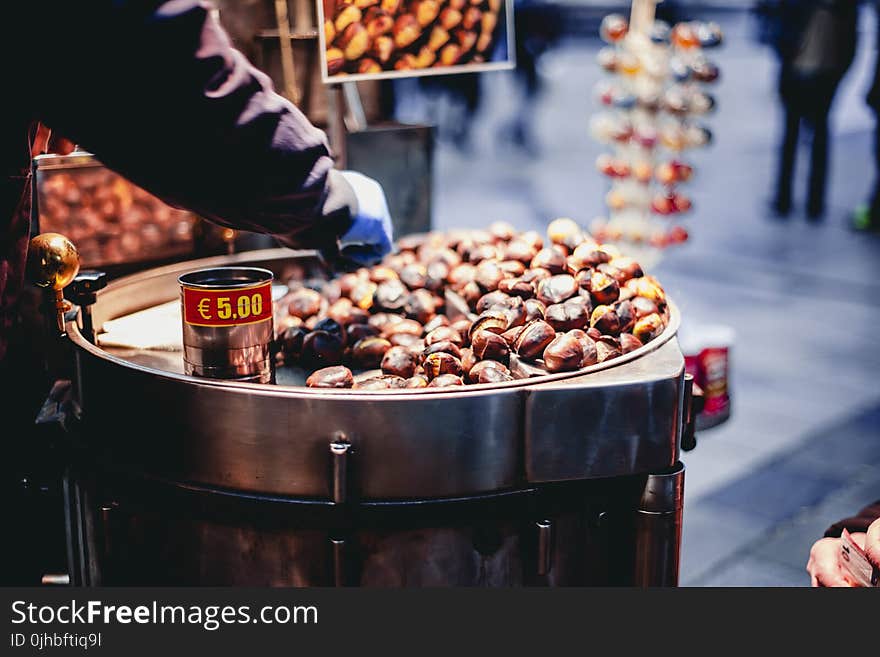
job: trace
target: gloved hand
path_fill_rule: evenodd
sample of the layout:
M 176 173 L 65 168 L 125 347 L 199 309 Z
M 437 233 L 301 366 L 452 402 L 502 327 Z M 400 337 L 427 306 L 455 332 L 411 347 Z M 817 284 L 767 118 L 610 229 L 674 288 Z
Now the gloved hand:
M 393 231 L 389 212 L 383 189 L 375 180 L 353 171 L 340 171 L 342 175 L 352 188 L 357 201 L 357 208 L 354 213 L 352 225 L 346 233 L 339 238 L 340 252 L 342 256 L 365 266 L 374 264 L 392 250 Z

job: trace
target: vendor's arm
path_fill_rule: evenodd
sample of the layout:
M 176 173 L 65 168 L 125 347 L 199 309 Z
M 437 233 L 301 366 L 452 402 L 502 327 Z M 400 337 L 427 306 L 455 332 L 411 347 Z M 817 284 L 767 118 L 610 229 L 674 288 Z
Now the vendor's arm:
M 291 103 L 273 91 L 269 79 L 236 51 L 207 3 L 190 0 L 98 0 L 78 2 L 59 1 L 41 4 L 43 33 L 36 56 L 42 76 L 34 79 L 33 96 L 37 112 L 46 123 L 96 154 L 103 162 L 171 203 L 187 207 L 223 225 L 278 235 L 288 245 L 328 248 L 356 227 L 355 235 L 346 240 L 366 242 L 364 253 L 385 253 L 390 247 L 390 226 L 381 187 L 363 185 L 359 178 L 334 170 L 326 137 Z M 381 206 L 386 216 L 376 217 L 361 210 Z

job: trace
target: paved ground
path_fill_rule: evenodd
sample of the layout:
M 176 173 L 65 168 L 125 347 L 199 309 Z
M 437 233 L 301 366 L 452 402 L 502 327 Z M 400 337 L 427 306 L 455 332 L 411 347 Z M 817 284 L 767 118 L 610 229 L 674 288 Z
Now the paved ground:
M 803 570 L 810 544 L 831 522 L 880 497 L 880 388 L 875 377 L 880 361 L 877 339 L 880 322 L 880 238 L 851 233 L 844 222 L 849 209 L 866 197 L 872 180 L 872 118 L 862 103 L 874 60 L 873 15 L 865 13 L 857 62 L 842 86 L 833 117 L 834 141 L 828 217 L 815 225 L 796 215 L 784 222 L 770 218 L 765 208 L 773 177 L 778 115 L 774 93 L 775 66 L 771 52 L 753 42 L 750 19 L 744 12 L 720 15 L 729 40 L 717 54 L 724 78 L 717 92 L 720 108 L 711 121 L 717 137 L 714 147 L 697 155 L 698 175 L 691 189 L 697 209 L 689 225 L 693 238 L 687 246 L 669 255 L 656 271 L 680 305 L 687 323 L 725 323 L 738 333 L 734 359 L 734 417 L 725 426 L 701 434 L 698 449 L 685 456 L 687 467 L 682 582 L 691 585 L 803 585 L 809 582 Z M 471 147 L 464 151 L 442 142 L 437 153 L 435 225 L 442 228 L 481 224 L 499 217 L 524 228 L 538 228 L 555 216 L 567 215 L 586 222 L 601 211 L 604 183 L 592 168 L 599 149 L 587 136 L 592 88 L 599 76 L 594 60 L 597 41 L 567 42 L 540 62 L 545 88 L 534 109 L 522 110 L 513 77 L 504 73 L 484 75 L 484 104 L 478 116 Z M 524 153 L 497 136 L 518 111 L 527 111 L 534 134 L 534 152 Z M 400 108 L 403 118 L 419 118 L 425 107 L 409 100 Z

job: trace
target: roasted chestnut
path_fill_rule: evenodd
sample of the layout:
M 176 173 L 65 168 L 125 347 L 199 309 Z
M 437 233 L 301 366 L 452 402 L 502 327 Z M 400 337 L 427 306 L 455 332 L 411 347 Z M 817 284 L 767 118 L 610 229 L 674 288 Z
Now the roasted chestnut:
M 444 374 L 451 374 L 460 377 L 463 372 L 461 361 L 453 355 L 443 352 L 436 352 L 428 356 L 424 361 L 423 366 L 426 376 L 431 380 Z
M 415 357 L 408 348 L 401 346 L 391 346 L 383 355 L 380 365 L 383 373 L 399 376 L 407 379 L 414 375 L 417 363 Z
M 430 355 L 434 353 L 441 352 L 451 354 L 457 358 L 461 358 L 461 348 L 453 342 L 447 340 L 443 340 L 426 346 L 421 353 L 421 360 L 423 361 Z
M 401 377 L 394 375 L 381 375 L 356 382 L 353 386 L 354 389 L 365 390 L 373 390 L 398 389 L 407 387 L 407 380 Z
M 603 336 L 595 343 L 596 346 L 598 362 L 604 362 L 611 359 L 619 357 L 622 354 L 619 343 L 616 339 L 611 336 Z
M 406 380 L 405 387 L 408 388 L 423 388 L 428 386 L 429 382 L 427 378 L 422 374 L 416 374 Z
M 548 305 L 560 303 L 572 297 L 577 293 L 578 287 L 573 276 L 566 274 L 558 274 L 539 282 L 537 288 L 537 298 L 544 303 Z
M 344 350 L 344 344 L 338 336 L 324 331 L 312 331 L 304 337 L 301 360 L 308 366 L 314 369 L 316 368 L 339 364 L 343 358 Z
M 550 241 L 555 244 L 564 246 L 570 250 L 575 248 L 584 240 L 584 236 L 583 232 L 574 220 L 567 218 L 559 218 L 551 222 L 548 226 L 547 231 Z
M 475 384 L 482 383 L 498 383 L 514 380 L 507 367 L 498 361 L 490 360 L 484 360 L 475 364 L 468 374 L 468 381 Z
M 526 312 L 526 322 L 536 319 L 544 319 L 546 311 L 546 305 L 542 302 L 536 299 L 528 299 L 524 301 L 524 308 Z
M 312 330 L 319 331 L 325 331 L 335 336 L 344 344 L 346 343 L 346 332 L 342 325 L 331 318 L 327 317 L 317 321 Z
M 595 328 L 603 334 L 611 335 L 619 333 L 620 329 L 620 319 L 613 307 L 606 305 L 600 305 L 593 309 L 590 320 L 590 327 Z
M 559 304 L 555 304 L 547 306 L 544 318 L 546 322 L 552 326 L 554 330 L 563 332 L 575 329 L 582 329 L 588 326 L 590 319 L 590 311 L 589 302 L 580 298 L 575 297 Z
M 619 283 L 613 278 L 600 271 L 594 271 L 590 278 L 589 288 L 592 299 L 597 304 L 610 304 L 617 300 L 619 296 Z
M 526 299 L 532 298 L 535 294 L 535 284 L 525 281 L 521 278 L 507 278 L 499 282 L 498 286 L 498 290 L 506 294 L 519 297 Z
M 527 359 L 535 359 L 540 358 L 544 350 L 550 343 L 555 338 L 556 334 L 552 326 L 546 322 L 541 320 L 534 320 L 525 326 L 521 331 L 517 338 L 515 348 L 517 354 L 521 357 Z
M 637 349 L 643 345 L 639 338 L 630 333 L 622 333 L 619 337 L 620 344 L 622 353 L 625 354 Z
M 379 367 L 385 354 L 392 346 L 389 340 L 379 337 L 372 336 L 364 338 L 359 341 L 352 347 L 351 356 L 352 362 L 361 369 L 373 369 Z
M 308 332 L 306 329 L 300 326 L 287 328 L 281 335 L 279 339 L 279 344 L 280 350 L 286 361 L 293 362 L 301 357 L 304 339 Z
M 631 333 L 643 343 L 647 343 L 654 339 L 663 331 L 664 327 L 663 321 L 659 314 L 654 313 L 641 318 L 635 324 Z
M 490 292 L 497 289 L 499 284 L 506 276 L 504 272 L 496 261 L 492 260 L 484 260 L 476 266 L 475 280 L 483 289 Z
M 449 374 L 442 374 L 431 380 L 427 387 L 441 387 L 458 386 L 465 385 L 460 375 Z
M 381 334 L 386 338 L 399 333 L 406 333 L 421 337 L 423 330 L 423 326 L 416 320 L 400 318 L 399 321 L 390 322 L 381 328 Z
M 483 330 L 495 333 L 502 333 L 510 328 L 510 321 L 507 314 L 503 308 L 496 308 L 484 311 L 472 324 L 469 333 L 469 337 L 471 341 L 476 332 Z
M 430 291 L 423 289 L 412 291 L 407 298 L 404 306 L 404 310 L 407 316 L 423 324 L 427 322 L 433 318 L 437 309 L 436 297 Z
M 551 247 L 539 250 L 530 263 L 530 269 L 542 268 L 547 270 L 552 274 L 563 274 L 566 269 L 566 254 L 554 247 Z
M 477 360 L 494 360 L 503 362 L 507 360 L 510 349 L 508 343 L 501 335 L 484 330 L 480 330 L 471 335 L 471 347 L 474 355 Z
M 352 345 L 366 337 L 375 336 L 379 334 L 379 330 L 376 328 L 368 324 L 349 324 L 346 328 L 346 343 Z
M 441 326 L 428 333 L 425 337 L 426 345 L 431 345 L 437 342 L 448 341 L 460 346 L 463 344 L 462 338 L 458 331 L 449 326 Z
M 304 319 L 312 316 L 320 311 L 323 301 L 322 297 L 317 291 L 306 288 L 303 288 L 292 293 L 289 298 L 288 311 L 291 315 Z
M 307 387 L 328 388 L 351 388 L 353 385 L 353 375 L 350 369 L 344 366 L 330 366 L 315 371 L 307 378 L 306 383 Z
M 391 280 L 387 280 L 379 283 L 374 294 L 374 305 L 378 308 L 388 311 L 398 311 L 403 309 L 409 297 L 408 291 L 405 285 L 397 278 Z
M 543 353 L 544 364 L 548 371 L 553 372 L 571 371 L 579 369 L 584 359 L 583 345 L 578 336 L 565 333 L 557 336 L 548 344 Z

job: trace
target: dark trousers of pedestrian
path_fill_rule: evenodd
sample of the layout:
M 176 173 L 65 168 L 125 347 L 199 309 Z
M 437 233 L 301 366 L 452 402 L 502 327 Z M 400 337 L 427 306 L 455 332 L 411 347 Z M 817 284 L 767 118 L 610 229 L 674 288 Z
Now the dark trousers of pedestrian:
M 781 214 L 786 214 L 791 210 L 793 178 L 801 124 L 805 125 L 811 139 L 807 207 L 808 216 L 816 218 L 824 214 L 825 194 L 829 154 L 829 134 L 828 117 L 835 93 L 840 80 L 839 76 L 821 75 L 802 77 L 784 69 L 780 81 L 779 89 L 784 111 L 784 132 L 781 146 L 774 209 Z

